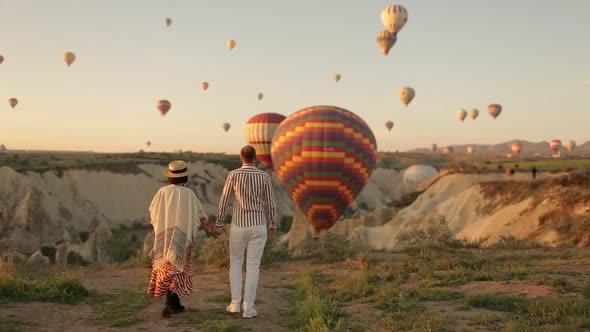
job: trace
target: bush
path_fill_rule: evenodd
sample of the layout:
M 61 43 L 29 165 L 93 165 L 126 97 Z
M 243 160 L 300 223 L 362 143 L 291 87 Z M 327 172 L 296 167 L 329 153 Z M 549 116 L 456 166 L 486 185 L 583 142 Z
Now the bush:
M 67 274 L 41 279 L 32 279 L 0 273 L 0 300 L 5 300 L 19 302 L 41 301 L 46 302 L 73 303 L 78 302 L 81 298 L 89 295 L 87 289 L 81 284 L 80 280 L 71 275 Z
M 407 230 L 400 232 L 397 238 L 401 244 L 410 245 L 424 245 L 428 246 L 437 245 L 444 245 L 451 244 L 457 241 L 448 226 L 448 223 L 444 217 L 440 217 L 439 219 L 429 219 L 424 227 L 417 226 Z
M 124 262 L 128 260 L 133 254 L 133 250 L 130 246 L 131 237 L 128 232 L 124 229 L 116 229 L 112 231 L 112 236 L 109 242 L 109 251 L 112 261 L 117 262 Z
M 201 254 L 198 259 L 199 262 L 209 265 L 220 267 L 228 267 L 230 262 L 229 251 L 229 234 L 227 233 L 217 237 L 210 237 L 206 239 L 201 250 Z
M 332 263 L 344 260 L 351 257 L 354 252 L 350 243 L 344 236 L 335 233 L 325 232 L 318 237 L 307 242 L 304 249 L 307 257 L 312 259 L 318 263 Z

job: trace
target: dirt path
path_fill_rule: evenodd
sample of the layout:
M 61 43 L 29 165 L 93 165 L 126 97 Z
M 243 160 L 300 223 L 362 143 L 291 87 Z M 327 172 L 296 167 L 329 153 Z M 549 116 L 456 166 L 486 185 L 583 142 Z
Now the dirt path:
M 195 287 L 193 295 L 180 299 L 187 309 L 185 313 L 173 316 L 167 319 L 161 317 L 164 298 L 153 299 L 148 306 L 133 315 L 137 323 L 124 327 L 110 327 L 107 317 L 106 323 L 95 323 L 100 309 L 86 301 L 77 305 L 68 305 L 52 303 L 13 303 L 0 305 L 0 331 L 176 331 L 197 331 L 207 327 L 235 325 L 254 331 L 288 331 L 289 315 L 288 317 L 289 303 L 286 297 L 290 291 L 287 286 L 295 275 L 311 267 L 304 262 L 289 262 L 261 271 L 257 300 L 257 308 L 259 316 L 253 319 L 244 319 L 238 314 L 229 314 L 224 311 L 229 301 L 229 278 L 227 269 L 205 268 L 201 267 L 196 271 L 194 282 Z M 146 288 L 150 273 L 150 269 L 134 267 L 87 268 L 81 272 L 83 284 L 90 290 L 105 294 L 120 294 L 126 292 L 141 292 Z

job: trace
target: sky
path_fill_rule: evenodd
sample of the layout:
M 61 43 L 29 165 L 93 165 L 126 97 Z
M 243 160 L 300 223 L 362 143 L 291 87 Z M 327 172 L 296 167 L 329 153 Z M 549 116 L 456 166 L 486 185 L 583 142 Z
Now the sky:
M 0 66 L 0 143 L 11 149 L 117 152 L 150 151 L 238 152 L 245 143 L 243 127 L 248 119 L 258 113 L 273 112 L 289 115 L 311 105 L 335 105 L 360 115 L 373 130 L 380 151 L 402 151 L 435 143 L 441 146 L 453 144 L 493 144 L 515 139 L 536 141 L 556 139 L 590 141 L 590 0 L 547 1 L 543 0 L 399 0 L 395 2 L 370 0 L 165 0 L 0 0 L 0 53 L 5 59 Z M 403 4 L 410 16 L 389 56 L 382 55 L 375 39 L 382 27 L 380 11 L 389 4 Z M 397 90 L 405 85 L 415 88 L 417 95 L 407 109 L 400 101 Z M 480 109 L 478 120 L 458 121 L 455 114 L 458 109 Z M 155 105 L 160 98 L 169 100 L 173 106 L 165 118 L 160 116 Z M 501 103 L 504 112 L 494 121 L 486 112 L 489 103 Z M 78 58 L 70 68 L 64 64 L 63 52 L 72 51 Z M 237 47 L 232 52 L 225 46 L 228 39 L 236 39 Z M 20 102 L 13 111 L 6 100 L 15 96 Z M 383 125 L 389 119 L 396 124 L 389 134 Z M 220 126 L 227 121 L 233 126 L 226 134 Z M 339 84 L 331 80 L 334 73 L 343 75 Z M 174 20 L 168 29 L 163 23 L 166 16 Z M 200 90 L 203 80 L 211 84 L 207 91 Z M 264 100 L 257 102 L 256 93 L 264 92 Z

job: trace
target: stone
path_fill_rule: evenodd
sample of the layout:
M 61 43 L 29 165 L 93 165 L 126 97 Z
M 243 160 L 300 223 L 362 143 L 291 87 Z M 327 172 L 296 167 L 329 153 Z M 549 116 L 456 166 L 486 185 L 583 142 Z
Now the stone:
M 36 266 L 40 266 L 49 265 L 51 260 L 47 257 L 42 255 L 41 251 L 39 250 L 29 257 L 27 261 L 29 265 Z

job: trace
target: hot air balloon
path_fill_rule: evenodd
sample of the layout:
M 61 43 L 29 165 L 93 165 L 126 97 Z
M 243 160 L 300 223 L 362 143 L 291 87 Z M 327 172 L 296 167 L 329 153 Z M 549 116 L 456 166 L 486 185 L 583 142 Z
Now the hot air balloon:
M 235 40 L 228 40 L 226 43 L 228 48 L 231 50 L 233 50 L 236 45 L 236 44 Z
M 72 52 L 67 52 L 65 53 L 64 54 L 64 59 L 65 63 L 69 66 L 76 60 L 76 57 L 74 53 Z
M 479 113 L 480 112 L 476 109 L 474 108 L 469 110 L 469 116 L 473 119 L 471 120 L 475 120 L 478 117 Z
M 256 158 L 269 170 L 273 170 L 273 165 L 271 155 L 271 147 L 272 139 L 276 130 L 279 125 L 285 118 L 283 115 L 275 113 L 261 113 L 249 119 L 245 126 L 245 135 L 247 144 L 252 145 L 256 150 Z
M 209 83 L 207 82 L 203 82 L 202 81 L 201 86 L 203 90 L 207 90 L 209 86 Z
M 336 73 L 336 74 L 333 75 L 333 79 L 337 82 L 339 82 L 341 79 L 341 75 Z
M 432 142 L 429 146 L 429 149 L 431 153 L 434 153 L 435 152 L 437 148 L 437 144 L 433 143 Z
M 1 54 L 0 56 L 0 64 L 2 64 L 4 60 L 4 58 Z
M 390 50 L 394 45 L 395 44 L 397 39 L 396 35 L 391 33 L 387 30 L 383 30 L 378 33 L 377 38 L 377 42 L 383 53 L 383 54 L 387 56 Z
M 554 152 L 556 154 L 558 153 L 561 147 L 561 141 L 557 139 L 555 139 L 550 141 L 550 146 L 551 148 Z
M 10 98 L 8 101 L 8 102 L 12 109 L 14 109 L 18 103 L 18 100 L 15 98 Z
M 161 115 L 161 116 L 165 116 L 167 114 L 171 107 L 171 103 L 167 100 L 161 100 L 157 102 L 157 107 Z
M 147 141 L 146 144 L 149 148 L 151 145 L 151 141 Z
M 257 94 L 257 98 L 259 101 L 263 99 L 264 96 L 262 92 L 258 92 Z
M 385 126 L 389 132 L 390 131 L 392 131 L 390 130 L 394 127 L 394 123 L 391 121 L 387 121 L 385 122 Z
M 475 152 L 475 148 L 473 146 L 469 146 L 466 148 L 466 152 L 470 155 L 471 155 Z
M 456 113 L 457 118 L 462 122 L 463 122 L 467 115 L 467 111 L 463 109 L 459 110 Z
M 390 5 L 382 10 L 381 17 L 381 21 L 390 33 L 397 34 L 403 27 L 406 23 L 408 18 L 408 14 L 407 10 L 403 7 L 399 5 Z
M 230 124 L 226 122 L 227 123 L 223 123 L 222 126 L 223 129 L 226 133 L 231 127 L 231 125 Z
M 488 113 L 495 119 L 499 116 L 502 111 L 502 106 L 498 104 L 490 104 L 488 107 Z
M 170 18 L 165 18 L 164 21 L 166 27 L 169 27 L 171 25 L 172 21 L 172 19 Z
M 511 145 L 511 151 L 512 151 L 514 155 L 518 156 L 520 153 L 522 148 L 522 144 L 518 142 L 513 142 Z
M 399 91 L 399 96 L 401 100 L 406 106 L 407 107 L 408 105 L 413 99 L 415 95 L 415 91 L 413 88 L 409 87 L 402 87 Z
M 414 185 L 418 185 L 430 178 L 438 174 L 438 171 L 434 167 L 427 165 L 413 165 L 405 170 L 403 177 L 404 182 L 410 184 Z
M 568 140 L 567 142 L 566 140 L 565 146 L 566 148 L 569 152 L 573 152 L 572 151 L 576 146 L 576 142 L 572 140 Z
M 447 154 L 446 155 L 453 153 L 454 149 L 452 146 L 446 146 L 448 147 L 443 147 L 443 154 Z
M 329 230 L 364 187 L 376 163 L 376 140 L 369 126 L 357 115 L 341 108 L 330 106 L 314 106 L 299 111 L 286 118 L 278 127 L 272 141 L 271 154 L 276 174 L 292 199 L 305 215 L 316 231 Z

